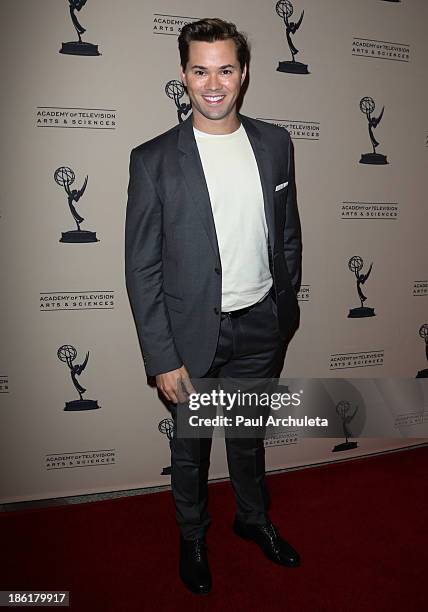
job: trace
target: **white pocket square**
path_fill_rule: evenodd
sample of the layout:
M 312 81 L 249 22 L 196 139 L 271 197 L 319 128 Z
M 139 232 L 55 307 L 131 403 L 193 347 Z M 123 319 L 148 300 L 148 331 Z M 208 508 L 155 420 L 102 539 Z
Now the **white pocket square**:
M 287 186 L 288 185 L 288 181 L 284 183 L 282 183 L 280 184 L 275 187 L 275 190 L 276 192 L 281 190 Z

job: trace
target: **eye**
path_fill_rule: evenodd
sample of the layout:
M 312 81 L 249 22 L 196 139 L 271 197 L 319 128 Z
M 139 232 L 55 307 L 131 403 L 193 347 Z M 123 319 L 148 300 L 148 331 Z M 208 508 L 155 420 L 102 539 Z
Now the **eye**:
M 202 76 L 206 73 L 204 71 L 200 70 L 195 70 L 195 74 L 198 76 Z
M 221 71 L 223 73 L 221 74 L 228 75 L 232 74 L 232 70 L 230 69 L 225 69 Z

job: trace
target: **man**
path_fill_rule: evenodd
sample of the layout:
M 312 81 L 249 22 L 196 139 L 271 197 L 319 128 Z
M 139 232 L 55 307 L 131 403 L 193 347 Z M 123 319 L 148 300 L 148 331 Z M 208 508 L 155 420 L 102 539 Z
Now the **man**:
M 186 25 L 178 38 L 182 79 L 192 104 L 192 115 L 169 131 L 135 148 L 131 153 L 126 228 L 126 270 L 127 286 L 141 344 L 147 376 L 155 376 L 158 389 L 171 404 L 172 416 L 177 417 L 177 387 L 180 381 L 190 390 L 189 378 L 271 378 L 279 376 L 283 363 L 285 342 L 296 324 L 298 309 L 296 294 L 300 280 L 301 242 L 299 219 L 295 199 L 294 172 L 291 141 L 287 131 L 237 113 L 237 101 L 248 70 L 249 51 L 245 36 L 237 31 L 235 25 L 219 19 L 204 19 Z M 196 593 L 206 593 L 212 588 L 204 535 L 211 520 L 207 510 L 207 487 L 211 438 L 187 439 L 174 436 L 171 441 L 171 481 L 180 533 L 180 575 L 187 588 Z M 281 538 L 267 515 L 268 497 L 266 484 L 263 439 L 230 439 L 226 439 L 228 467 L 238 506 L 234 526 L 235 534 L 257 543 L 268 558 L 277 563 L 289 566 L 299 565 L 299 554 Z

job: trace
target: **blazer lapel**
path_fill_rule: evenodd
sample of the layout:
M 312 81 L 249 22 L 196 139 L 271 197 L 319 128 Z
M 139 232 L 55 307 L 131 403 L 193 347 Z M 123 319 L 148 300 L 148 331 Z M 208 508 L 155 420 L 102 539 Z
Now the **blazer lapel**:
M 200 217 L 217 260 L 220 261 L 220 257 L 214 221 L 210 199 L 202 164 L 193 131 L 192 114 L 181 125 L 179 129 L 178 145 L 179 151 L 179 161 L 184 177 L 186 183 L 196 209 Z
M 272 161 L 264 144 L 259 130 L 249 118 L 238 113 L 238 116 L 242 123 L 245 129 L 250 142 L 252 146 L 258 167 L 264 199 L 264 205 L 266 221 L 268 229 L 269 241 L 272 248 L 274 244 L 275 229 L 274 214 L 273 185 Z

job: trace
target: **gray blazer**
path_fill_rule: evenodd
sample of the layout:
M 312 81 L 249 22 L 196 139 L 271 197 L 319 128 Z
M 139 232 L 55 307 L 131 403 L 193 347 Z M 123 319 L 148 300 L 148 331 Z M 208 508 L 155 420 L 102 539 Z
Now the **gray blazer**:
M 191 115 L 183 122 L 131 151 L 125 241 L 126 284 L 141 346 L 147 375 L 152 376 L 179 368 L 183 363 L 192 377 L 202 377 L 208 370 L 214 357 L 219 333 L 221 305 L 222 269 L 209 195 L 193 130 L 192 119 Z M 270 267 L 274 283 L 279 332 L 284 341 L 288 338 L 298 319 L 297 293 L 301 275 L 301 233 L 295 195 L 294 167 L 291 138 L 285 129 L 238 114 L 253 147 L 261 179 L 269 240 L 268 249 Z M 276 192 L 275 186 L 289 184 Z

